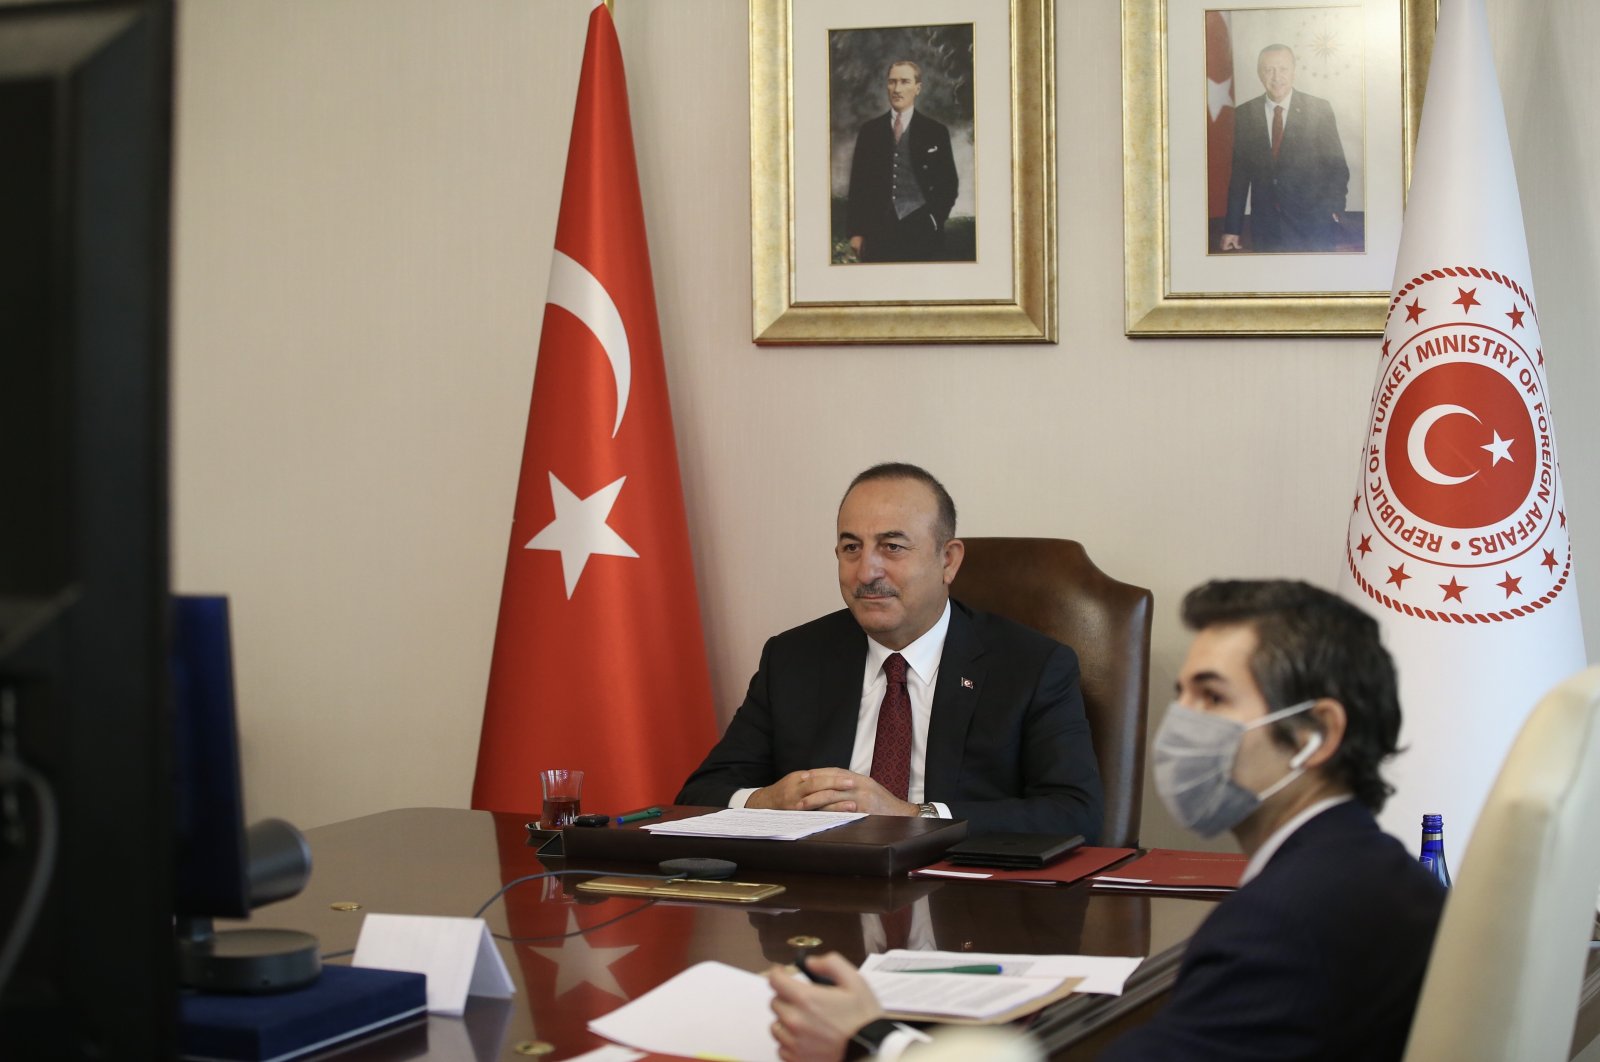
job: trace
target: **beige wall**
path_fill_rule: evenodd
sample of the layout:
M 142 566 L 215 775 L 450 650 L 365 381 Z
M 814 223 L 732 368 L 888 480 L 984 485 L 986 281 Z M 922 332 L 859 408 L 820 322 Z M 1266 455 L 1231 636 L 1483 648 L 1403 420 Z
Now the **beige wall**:
M 176 577 L 180 589 L 226 591 L 233 599 L 250 811 L 314 825 L 394 806 L 467 804 L 587 5 L 570 0 L 189 0 L 181 10 L 175 309 Z M 1300 576 L 1331 585 L 1338 571 L 1350 479 L 1375 365 L 1371 340 L 1144 340 L 1122 336 L 1119 9 L 1115 0 L 1063 3 L 1058 51 L 1061 343 L 1026 347 L 759 349 L 750 343 L 747 14 L 742 0 L 617 0 L 713 682 L 724 718 L 737 703 L 765 636 L 834 607 L 831 514 L 846 478 L 877 459 L 906 458 L 933 468 L 959 500 L 964 533 L 1075 536 L 1108 571 L 1157 592 L 1152 698 L 1164 704 L 1185 641 L 1173 613 L 1182 590 L 1213 574 Z M 1600 9 L 1583 0 L 1491 1 L 1490 12 L 1523 196 L 1560 433 L 1589 645 L 1600 646 L 1600 387 L 1590 337 L 1600 333 L 1595 175 L 1600 173 L 1600 84 L 1588 45 L 1600 35 Z M 1151 801 L 1145 840 L 1175 844 L 1180 836 Z M 782 89 L 763 71 L 757 89 Z

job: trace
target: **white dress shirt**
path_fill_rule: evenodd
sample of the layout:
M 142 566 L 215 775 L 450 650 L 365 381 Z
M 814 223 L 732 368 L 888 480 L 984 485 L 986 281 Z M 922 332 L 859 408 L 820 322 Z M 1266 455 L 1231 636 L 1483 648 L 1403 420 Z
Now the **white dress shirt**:
M 1241 887 L 1259 874 L 1283 843 L 1307 822 L 1329 809 L 1353 799 L 1349 794 L 1325 799 L 1309 806 L 1274 831 L 1249 859 L 1240 879 Z
M 951 615 L 951 606 L 948 600 L 941 616 L 930 629 L 899 652 L 908 663 L 906 681 L 912 716 L 912 741 L 907 800 L 915 805 L 925 802 L 925 759 L 934 692 Z M 856 732 L 849 768 L 854 773 L 870 777 L 879 712 L 887 684 L 883 664 L 894 651 L 863 634 L 867 641 L 867 653 L 864 669 Z M 743 808 L 755 787 L 737 790 L 730 799 L 728 807 Z M 940 818 L 952 818 L 951 812 L 945 804 L 933 802 Z
M 1266 125 L 1269 148 L 1271 143 L 1274 109 L 1279 106 L 1284 108 L 1283 120 L 1284 128 L 1286 132 L 1289 118 L 1290 105 L 1292 100 L 1293 91 L 1285 95 L 1281 102 L 1275 102 L 1268 96 L 1264 96 Z

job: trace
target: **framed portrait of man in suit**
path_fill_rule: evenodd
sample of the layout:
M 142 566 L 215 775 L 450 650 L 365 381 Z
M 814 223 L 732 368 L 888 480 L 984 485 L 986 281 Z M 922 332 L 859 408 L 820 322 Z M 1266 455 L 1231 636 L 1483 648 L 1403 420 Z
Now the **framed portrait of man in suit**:
M 863 264 L 976 261 L 976 215 L 974 194 L 973 26 L 969 23 L 829 30 L 829 77 L 831 240 L 830 264 Z
M 1365 250 L 1364 171 L 1365 145 L 1364 40 L 1359 6 L 1314 8 L 1227 9 L 1206 11 L 1208 254 L 1360 254 Z
M 1124 65 L 1125 331 L 1131 336 L 1215 334 L 1379 335 L 1396 255 L 1434 20 L 1429 0 L 1362 0 L 1311 7 L 1270 0 L 1127 0 L 1123 7 Z
M 1055 342 L 1056 334 L 1054 48 L 1052 0 L 919 0 L 914 6 L 885 0 L 750 0 L 753 338 L 763 344 L 842 343 Z

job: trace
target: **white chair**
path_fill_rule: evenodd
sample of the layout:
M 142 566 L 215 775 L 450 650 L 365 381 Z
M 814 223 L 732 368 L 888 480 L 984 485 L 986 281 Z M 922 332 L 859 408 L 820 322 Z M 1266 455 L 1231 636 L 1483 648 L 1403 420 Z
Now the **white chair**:
M 1596 890 L 1600 883 L 1600 666 L 1565 680 L 1541 700 L 1524 724 L 1505 761 L 1474 830 L 1433 949 L 1405 1057 L 1408 1062 L 1504 1062 L 1555 1062 L 1568 1059 L 1594 919 Z
M 1037 1043 L 1026 1036 L 1008 1028 L 988 1026 L 947 1026 L 933 1030 L 931 1043 L 915 1046 L 900 1056 L 907 1062 L 1023 1062 L 1043 1062 L 1043 1053 Z

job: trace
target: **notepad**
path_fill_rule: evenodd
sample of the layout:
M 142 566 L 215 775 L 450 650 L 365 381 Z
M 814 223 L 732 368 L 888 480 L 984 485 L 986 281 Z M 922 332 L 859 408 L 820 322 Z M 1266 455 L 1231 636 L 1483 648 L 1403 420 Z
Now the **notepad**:
M 1171 892 L 1202 894 L 1224 894 L 1237 889 L 1247 860 L 1242 854 L 1160 849 L 1151 849 L 1141 857 L 1116 869 L 1115 873 L 1093 877 L 1091 886 L 1097 890 Z
M 946 860 L 909 872 L 911 877 L 937 877 L 1050 886 L 1070 884 L 1135 854 L 1136 849 L 1084 846 L 1072 851 L 1063 858 L 1047 866 L 1034 869 L 1009 869 L 962 866 Z
M 924 951 L 898 949 L 867 957 L 861 971 L 889 1018 L 901 1020 L 965 1024 L 999 1024 L 1017 1020 L 1075 992 L 1121 993 L 1126 980 L 1143 960 L 1136 957 L 1116 957 Z M 953 966 L 977 964 L 1000 966 L 1000 974 L 972 974 L 917 972 Z

